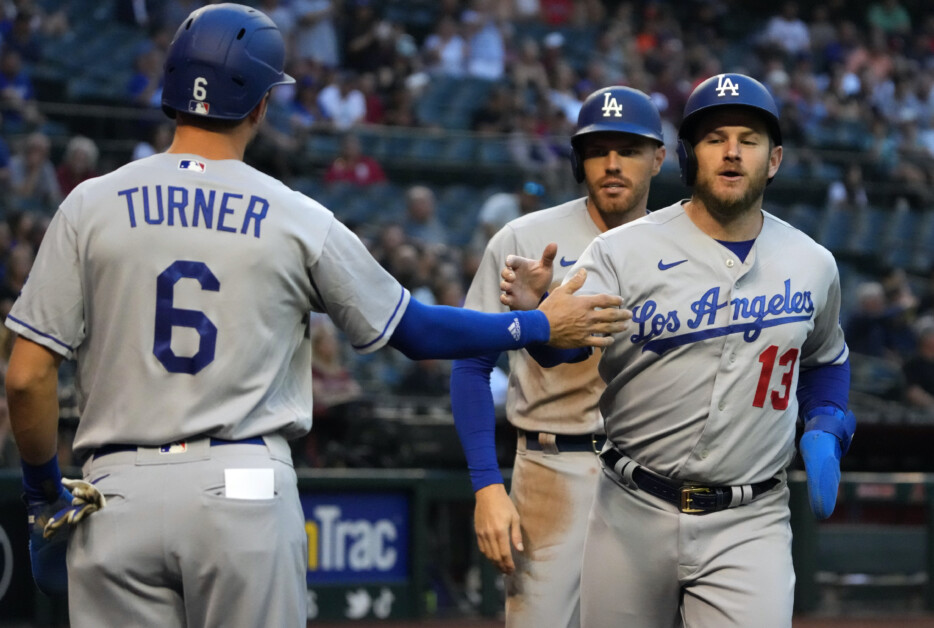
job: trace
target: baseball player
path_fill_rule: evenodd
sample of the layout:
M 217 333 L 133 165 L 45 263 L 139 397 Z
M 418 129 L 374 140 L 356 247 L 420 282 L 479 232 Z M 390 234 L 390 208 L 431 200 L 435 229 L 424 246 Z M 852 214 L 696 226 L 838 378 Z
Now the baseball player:
M 849 378 L 848 351 L 839 322 L 840 299 L 839 276 L 831 254 L 804 234 L 761 209 L 765 187 L 780 168 L 782 141 L 776 104 L 761 83 L 741 74 L 720 74 L 700 83 L 689 97 L 679 132 L 679 158 L 683 180 L 694 189 L 691 198 L 596 237 L 575 266 L 589 270 L 585 289 L 620 294 L 632 312 L 632 329 L 604 351 L 598 369 L 607 386 L 600 402 L 608 441 L 600 455 L 602 466 L 584 547 L 581 586 L 582 625 L 586 627 L 790 627 L 794 582 L 786 471 L 795 454 L 795 422 L 801 416 L 805 429 L 800 445 L 806 468 L 811 507 L 819 519 L 833 511 L 840 474 L 839 462 L 855 431 L 855 419 L 847 410 Z M 511 259 L 514 268 L 503 270 L 508 305 L 525 280 L 514 272 L 535 265 Z
M 494 439 L 495 417 L 489 377 L 500 353 L 456 361 L 452 370 L 451 393 L 454 418 L 467 457 L 476 498 L 475 524 L 480 550 L 506 575 L 506 625 L 512 627 L 579 627 L 580 558 L 599 465 L 596 454 L 604 442 L 603 423 L 597 404 L 604 385 L 597 372 L 597 354 L 579 363 L 542 368 L 523 350 L 509 352 L 510 371 L 506 413 L 508 421 L 518 429 L 518 447 L 511 482 L 511 498 L 506 494 L 497 461 Z M 550 243 L 557 243 L 558 261 L 552 245 L 547 261 L 554 269 L 558 285 L 595 235 L 645 215 L 651 178 L 658 173 L 665 156 L 660 113 L 647 95 L 628 87 L 613 86 L 593 92 L 582 105 L 572 143 L 573 169 L 576 180 L 586 184 L 587 196 L 512 220 L 491 238 L 467 296 L 465 307 L 491 312 L 507 310 L 500 302 L 500 271 L 508 254 L 535 255 Z
M 305 626 L 307 538 L 287 438 L 304 434 L 311 426 L 309 311 L 327 312 L 361 353 L 389 344 L 412 358 L 458 357 L 519 348 L 533 342 L 606 346 L 607 340 L 590 334 L 621 331 L 628 313 L 617 308 L 619 297 L 577 297 L 561 287 L 536 312 L 488 314 L 420 304 L 371 258 L 362 243 L 325 208 L 243 163 L 244 150 L 264 119 L 271 87 L 294 80 L 282 71 L 286 46 L 270 18 L 245 5 L 217 4 L 194 11 L 178 29 L 165 61 L 163 108 L 177 123 L 170 149 L 79 185 L 63 203 L 49 226 L 29 279 L 5 323 L 18 334 L 6 379 L 11 421 L 23 462 L 34 577 L 45 591 L 65 589 L 65 550 L 71 626 Z M 81 420 L 73 443 L 87 482 L 62 484 L 55 453 L 57 422 L 56 369 L 63 358 L 76 358 Z

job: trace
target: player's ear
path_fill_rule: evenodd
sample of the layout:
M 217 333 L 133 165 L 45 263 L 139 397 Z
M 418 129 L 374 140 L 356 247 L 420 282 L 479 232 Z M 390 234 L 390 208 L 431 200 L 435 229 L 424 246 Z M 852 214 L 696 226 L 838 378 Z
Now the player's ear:
M 660 172 L 667 154 L 667 150 L 664 144 L 658 146 L 655 150 L 654 161 L 652 173 L 652 177 L 656 175 Z
M 268 109 L 268 105 L 270 94 L 268 90 L 257 106 L 253 109 L 249 115 L 251 121 L 257 124 L 262 122 L 265 118 Z

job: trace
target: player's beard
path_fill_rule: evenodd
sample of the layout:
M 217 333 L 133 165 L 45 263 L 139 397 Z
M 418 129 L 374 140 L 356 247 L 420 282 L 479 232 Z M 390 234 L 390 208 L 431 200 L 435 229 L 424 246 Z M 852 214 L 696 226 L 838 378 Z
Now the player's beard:
M 728 188 L 723 192 L 715 191 L 716 181 L 716 174 L 698 179 L 695 184 L 693 194 L 703 205 L 711 216 L 721 224 L 728 224 L 745 213 L 759 210 L 759 199 L 763 196 L 768 177 L 769 162 L 766 162 L 760 170 L 747 173 L 745 188 Z
M 607 195 L 600 185 L 587 181 L 587 186 L 589 198 L 599 212 L 606 215 L 614 215 L 625 214 L 641 206 L 641 201 L 647 197 L 649 186 L 651 182 L 651 174 L 644 177 L 625 179 L 629 187 L 623 189 L 622 193 L 612 197 Z

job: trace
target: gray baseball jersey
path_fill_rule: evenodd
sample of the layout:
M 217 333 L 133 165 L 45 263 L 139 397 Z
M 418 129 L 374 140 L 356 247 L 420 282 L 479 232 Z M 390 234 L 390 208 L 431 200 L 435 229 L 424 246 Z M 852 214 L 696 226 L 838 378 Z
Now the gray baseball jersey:
M 521 519 L 524 552 L 514 552 L 516 570 L 506 578 L 506 627 L 511 628 L 553 627 L 576 628 L 580 625 L 580 561 L 587 521 L 600 468 L 595 452 L 575 451 L 553 454 L 527 448 L 525 436 L 519 438 L 509 494 Z M 523 350 L 509 352 L 510 368 L 506 413 L 509 422 L 525 430 L 562 434 L 603 433 L 603 424 L 597 405 L 604 386 L 597 372 L 598 352 L 584 362 L 543 369 Z M 466 308 L 495 312 L 507 309 L 500 302 L 500 274 L 509 253 L 538 259 L 548 242 L 558 243 L 558 258 L 554 264 L 554 281 L 557 286 L 589 243 L 601 232 L 587 212 L 586 199 L 579 199 L 511 220 L 490 240 L 466 298 Z
M 359 351 L 373 351 L 387 342 L 408 303 L 409 293 L 370 257 L 363 244 L 323 206 L 239 161 L 214 161 L 191 155 L 161 154 L 129 164 L 105 176 L 85 182 L 70 195 L 53 218 L 28 280 L 6 323 L 12 330 L 68 358 L 78 357 L 77 386 L 81 416 L 74 445 L 79 455 L 111 442 L 156 445 L 203 434 L 234 440 L 275 433 L 290 437 L 306 432 L 311 426 L 310 344 L 306 327 L 309 310 L 326 311 Z
M 700 230 L 678 203 L 597 237 L 577 262 L 589 275 L 581 291 L 619 293 L 634 316 L 630 326 L 604 353 L 599 369 L 608 386 L 601 400 L 609 442 L 645 468 L 680 482 L 702 485 L 744 485 L 778 477 L 779 484 L 750 503 L 700 516 L 681 512 L 676 506 L 627 484 L 609 468 L 601 474 L 589 522 L 582 569 L 582 624 L 585 628 L 619 625 L 650 628 L 682 625 L 789 627 L 791 623 L 794 578 L 785 469 L 793 458 L 799 369 L 843 363 L 849 355 L 839 323 L 840 291 L 837 269 L 830 253 L 792 226 L 764 212 L 763 227 L 744 261 Z M 632 565 L 639 565 L 638 577 L 632 577 Z
M 793 458 L 799 368 L 843 363 L 849 355 L 839 322 L 840 300 L 839 276 L 831 254 L 797 229 L 765 212 L 762 230 L 744 262 L 693 224 L 679 203 L 597 237 L 577 264 L 589 272 L 582 291 L 619 293 L 633 313 L 631 325 L 604 354 L 599 369 L 608 387 L 601 401 L 609 439 L 633 459 L 664 476 L 710 484 L 744 484 L 766 479 L 786 468 Z
M 523 350 L 509 352 L 510 373 L 506 409 L 507 419 L 518 428 L 564 434 L 578 434 L 604 431 L 596 401 L 605 386 L 594 368 L 600 351 L 584 362 L 543 369 Z M 499 300 L 500 273 L 509 254 L 538 259 L 547 244 L 557 242 L 559 255 L 554 264 L 554 280 L 558 286 L 586 247 L 600 232 L 586 210 L 586 199 L 582 198 L 551 208 L 531 213 L 510 222 L 490 240 L 466 297 L 465 307 L 488 312 L 508 310 Z

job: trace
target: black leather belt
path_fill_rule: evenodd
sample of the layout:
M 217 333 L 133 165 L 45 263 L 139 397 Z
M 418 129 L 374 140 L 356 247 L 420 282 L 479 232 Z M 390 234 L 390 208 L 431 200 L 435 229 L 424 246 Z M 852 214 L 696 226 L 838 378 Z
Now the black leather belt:
M 546 434 L 546 439 L 554 438 L 554 444 L 557 452 L 581 452 L 586 451 L 597 453 L 601 450 L 606 440 L 605 435 L 588 433 L 577 435 Z M 519 429 L 518 434 L 526 436 L 526 450 L 544 451 L 540 438 L 540 432 L 534 431 L 527 431 Z
M 631 471 L 632 480 L 639 489 L 666 501 L 678 507 L 682 513 L 693 514 L 703 514 L 722 510 L 747 503 L 778 485 L 780 480 L 774 477 L 764 481 L 740 487 L 720 486 L 702 486 L 681 484 L 649 472 L 637 464 Z M 616 472 L 616 466 L 624 457 L 616 448 L 610 448 L 599 455 L 609 469 Z M 739 502 L 734 504 L 734 496 L 737 490 L 741 492 Z
M 137 451 L 140 446 L 124 444 L 109 444 L 96 449 L 93 454 L 93 459 L 110 454 L 121 452 Z M 265 445 L 265 440 L 261 437 L 256 437 L 233 441 L 210 437 L 210 446 L 231 445 L 242 445 L 246 444 L 253 445 Z M 171 447 L 186 442 L 180 440 L 179 442 L 158 446 L 162 449 L 167 449 Z M 197 440 L 204 437 L 193 437 L 190 441 Z

